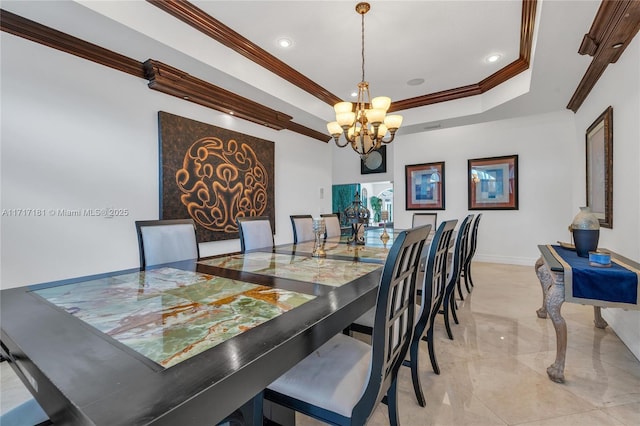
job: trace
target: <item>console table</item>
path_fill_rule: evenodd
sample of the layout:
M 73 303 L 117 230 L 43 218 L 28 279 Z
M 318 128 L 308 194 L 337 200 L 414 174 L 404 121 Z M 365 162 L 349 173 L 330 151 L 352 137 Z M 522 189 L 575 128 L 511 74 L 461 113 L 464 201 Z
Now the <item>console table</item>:
M 604 328 L 608 325 L 601 315 L 601 307 L 612 307 L 639 310 L 638 297 L 640 290 L 640 264 L 611 251 L 612 268 L 590 266 L 587 258 L 579 258 L 575 252 L 555 245 L 538 245 L 541 255 L 535 264 L 535 270 L 542 287 L 543 299 L 542 307 L 536 311 L 539 318 L 545 318 L 549 315 L 554 325 L 557 345 L 555 362 L 546 369 L 549 377 L 553 382 L 563 383 L 567 340 L 567 325 L 561 314 L 561 307 L 564 301 L 594 306 L 594 325 L 599 328 Z

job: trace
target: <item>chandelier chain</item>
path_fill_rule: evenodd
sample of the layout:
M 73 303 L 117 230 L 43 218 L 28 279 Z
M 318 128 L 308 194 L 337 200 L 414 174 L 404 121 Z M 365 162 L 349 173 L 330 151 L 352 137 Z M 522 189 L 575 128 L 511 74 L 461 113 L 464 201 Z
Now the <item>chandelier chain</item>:
M 364 25 L 364 14 L 365 13 L 361 14 L 362 21 L 361 22 L 361 44 L 362 48 L 361 52 L 362 62 L 362 79 L 361 81 L 365 82 L 365 46 Z

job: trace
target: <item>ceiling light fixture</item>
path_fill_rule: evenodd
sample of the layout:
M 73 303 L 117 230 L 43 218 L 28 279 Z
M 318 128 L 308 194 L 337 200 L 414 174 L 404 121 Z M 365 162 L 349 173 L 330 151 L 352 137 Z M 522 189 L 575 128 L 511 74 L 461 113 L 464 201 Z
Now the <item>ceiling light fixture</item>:
M 402 122 L 402 115 L 385 115 L 391 103 L 391 99 L 387 97 L 370 98 L 369 85 L 365 80 L 364 29 L 364 16 L 370 9 L 369 3 L 361 2 L 356 5 L 355 9 L 362 17 L 361 31 L 362 35 L 362 80 L 358 85 L 358 95 L 354 112 L 354 105 L 350 102 L 340 102 L 334 105 L 337 120 L 327 124 L 327 129 L 334 139 L 337 147 L 345 147 L 350 143 L 353 150 L 357 152 L 363 160 L 373 151 L 379 149 L 382 143 L 388 144 L 393 141 L 396 132 Z M 344 134 L 346 141 L 343 145 L 339 142 L 341 134 Z M 388 140 L 383 139 L 389 131 L 390 135 Z
M 488 56 L 486 59 L 487 62 L 492 63 L 497 62 L 501 57 L 502 56 L 498 54 L 495 54 Z
M 288 48 L 292 45 L 292 41 L 290 39 L 286 38 L 280 38 L 278 41 L 278 45 L 283 48 Z

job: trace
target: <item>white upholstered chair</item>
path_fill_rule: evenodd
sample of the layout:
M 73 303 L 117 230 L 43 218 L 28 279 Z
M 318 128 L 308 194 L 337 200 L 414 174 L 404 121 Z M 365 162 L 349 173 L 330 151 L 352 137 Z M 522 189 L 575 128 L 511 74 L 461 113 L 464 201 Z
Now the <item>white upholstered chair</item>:
M 385 262 L 379 287 L 375 310 L 374 331 L 371 345 L 343 334 L 338 334 L 271 384 L 263 393 L 266 399 L 329 423 L 339 425 L 364 425 L 379 402 L 386 397 L 391 425 L 398 425 L 397 382 L 398 371 L 407 353 L 412 335 L 415 306 L 415 284 L 421 251 L 426 239 L 428 231 L 426 226 L 401 232 L 396 239 Z
M 238 227 L 242 253 L 255 249 L 269 247 L 273 247 L 274 242 L 272 226 L 268 216 L 254 216 L 252 217 L 239 217 L 236 219 Z
M 456 324 L 459 323 L 456 312 L 455 295 L 455 288 L 459 283 L 462 270 L 468 251 L 469 233 L 474 215 L 470 213 L 462 222 L 457 232 L 453 254 L 448 271 L 447 284 L 441 312 L 444 316 L 445 327 L 449 339 L 453 340 L 453 335 L 451 330 L 449 317 L 452 316 Z
M 420 406 L 427 405 L 422 390 L 419 371 L 419 348 L 422 340 L 427 341 L 432 368 L 436 374 L 440 373 L 435 353 L 433 335 L 433 325 L 444 297 L 447 281 L 447 261 L 450 242 L 457 220 L 442 222 L 431 241 L 427 251 L 428 252 L 424 274 L 422 276 L 423 281 L 421 289 L 418 293 L 420 297 L 420 304 L 415 319 L 415 327 L 409 351 L 409 359 L 402 364 L 411 368 L 411 375 L 416 397 Z M 349 330 L 371 335 L 373 331 L 373 317 L 371 309 L 358 319 L 350 326 Z
M 315 235 L 313 231 L 313 219 L 311 215 L 290 215 L 293 231 L 293 239 L 294 244 L 298 242 L 306 241 L 310 241 L 315 239 Z
M 326 231 L 325 234 L 325 238 L 341 237 L 341 228 L 339 218 L 337 214 L 321 214 L 321 216 L 325 221 L 325 227 Z
M 195 224 L 192 219 L 178 219 L 174 220 L 160 220 L 138 221 L 135 222 L 138 237 L 141 269 L 150 266 L 179 261 L 195 259 L 199 259 L 199 249 L 197 241 Z

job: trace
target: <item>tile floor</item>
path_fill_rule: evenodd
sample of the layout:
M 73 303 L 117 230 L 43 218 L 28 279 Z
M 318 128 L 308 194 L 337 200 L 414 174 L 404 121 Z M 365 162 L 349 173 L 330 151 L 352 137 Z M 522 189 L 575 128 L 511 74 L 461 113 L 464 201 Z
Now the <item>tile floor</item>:
M 421 356 L 422 381 L 428 407 L 422 408 L 416 404 L 408 369 L 401 369 L 399 387 L 400 420 L 404 426 L 441 425 L 513 425 L 544 426 L 636 425 L 640 424 L 640 363 L 610 328 L 603 330 L 593 327 L 593 308 L 585 306 L 564 303 L 562 312 L 568 327 L 568 345 L 565 372 L 566 384 L 557 384 L 547 379 L 546 368 L 555 359 L 555 334 L 551 321 L 537 318 L 535 311 L 541 305 L 541 290 L 532 267 L 483 263 L 473 263 L 473 274 L 476 288 L 460 305 L 458 313 L 460 324 L 453 327 L 454 340 L 447 339 L 441 317 L 437 322 L 435 347 L 441 371 L 441 375 L 435 375 L 431 368 L 425 342 Z M 4 412 L 30 396 L 6 363 L 1 363 L 0 411 Z M 368 425 L 388 425 L 386 406 L 379 405 Z M 306 426 L 321 424 L 304 416 L 297 416 L 297 424 Z

